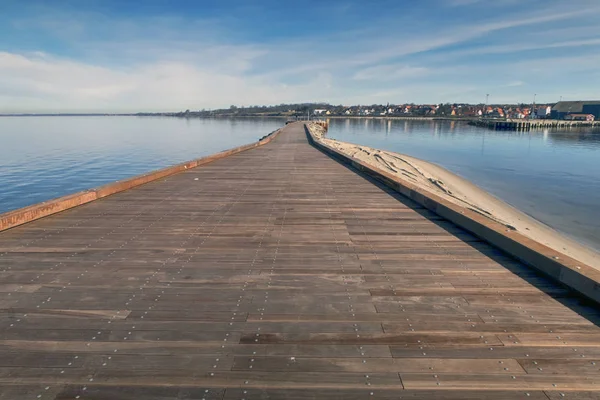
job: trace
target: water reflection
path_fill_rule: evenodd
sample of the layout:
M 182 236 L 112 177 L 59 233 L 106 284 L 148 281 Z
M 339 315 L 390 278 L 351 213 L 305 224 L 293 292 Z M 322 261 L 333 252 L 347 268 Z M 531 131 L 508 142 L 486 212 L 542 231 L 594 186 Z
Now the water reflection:
M 568 144 L 577 145 L 585 147 L 600 147 L 600 135 L 598 132 L 582 131 L 571 131 L 567 132 L 555 132 L 549 133 L 547 137 L 551 141 L 556 145 L 564 144 Z

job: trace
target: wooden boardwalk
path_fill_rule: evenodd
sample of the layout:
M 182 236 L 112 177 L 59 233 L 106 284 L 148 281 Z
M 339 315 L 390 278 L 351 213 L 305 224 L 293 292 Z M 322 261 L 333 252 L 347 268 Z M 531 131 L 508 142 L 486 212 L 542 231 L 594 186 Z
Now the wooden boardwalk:
M 600 311 L 460 229 L 347 168 L 310 146 L 301 124 L 291 124 L 270 144 L 0 233 L 0 399 L 112 399 L 456 399 L 600 399 Z

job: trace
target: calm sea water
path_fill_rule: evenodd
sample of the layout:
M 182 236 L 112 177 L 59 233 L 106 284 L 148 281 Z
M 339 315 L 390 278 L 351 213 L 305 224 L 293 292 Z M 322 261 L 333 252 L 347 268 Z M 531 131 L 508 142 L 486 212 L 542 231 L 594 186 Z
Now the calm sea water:
M 281 119 L 229 119 L 225 120 L 148 117 L 0 117 L 0 213 L 115 181 L 252 142 L 282 126 L 285 121 Z
M 331 119 L 328 137 L 410 155 L 438 164 L 465 178 L 510 204 L 559 231 L 600 251 L 600 130 L 541 131 L 521 132 L 493 131 L 450 121 L 427 121 Z

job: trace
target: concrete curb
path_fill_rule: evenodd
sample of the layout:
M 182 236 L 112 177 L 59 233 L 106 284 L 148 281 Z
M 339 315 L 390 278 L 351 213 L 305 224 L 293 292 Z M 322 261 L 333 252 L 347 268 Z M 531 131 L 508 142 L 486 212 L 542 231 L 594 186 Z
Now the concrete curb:
M 92 189 L 75 193 L 15 210 L 0 214 L 0 232 L 38 219 L 64 211 L 114 194 L 188 170 L 226 157 L 235 154 L 268 144 L 284 129 L 281 128 L 254 143 L 231 149 L 198 159 L 171 166 Z
M 305 124 L 307 136 L 312 145 L 339 161 L 370 176 L 388 187 L 441 216 L 528 265 L 595 302 L 600 304 L 600 271 L 567 256 L 483 216 L 466 208 L 459 206 L 440 197 L 435 194 L 417 187 L 411 183 L 365 163 L 324 144 L 314 137 Z

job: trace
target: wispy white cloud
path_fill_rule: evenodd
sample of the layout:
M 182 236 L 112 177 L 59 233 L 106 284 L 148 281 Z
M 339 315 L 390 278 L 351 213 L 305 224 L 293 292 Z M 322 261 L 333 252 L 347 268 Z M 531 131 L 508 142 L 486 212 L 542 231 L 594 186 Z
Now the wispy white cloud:
M 573 40 L 555 42 L 551 42 L 549 37 L 544 41 L 531 42 L 507 44 L 500 45 L 484 46 L 450 52 L 443 55 L 446 57 L 452 56 L 457 57 L 469 55 L 497 54 L 515 53 L 527 51 L 564 48 L 570 48 L 590 46 L 600 46 L 600 37 L 598 38 L 592 38 Z
M 482 2 L 484 0 L 448 0 L 448 2 L 447 4 L 452 7 L 457 7 L 471 5 Z
M 517 4 L 522 0 L 443 0 L 445 5 L 452 7 L 457 7 L 479 5 L 484 5 L 487 7 L 504 7 Z
M 397 35 L 377 35 L 353 41 L 349 47 L 347 43 L 333 42 L 328 52 L 316 53 L 313 45 L 307 52 L 295 52 L 297 57 L 291 56 L 294 61 L 294 65 L 274 71 L 269 69 L 269 74 L 273 73 L 283 76 L 326 70 L 332 71 L 374 65 L 379 65 L 399 58 L 437 50 L 458 45 L 476 39 L 516 28 L 528 27 L 546 23 L 572 19 L 580 16 L 595 13 L 600 17 L 600 5 L 583 9 L 566 8 L 562 6 L 555 8 L 549 8 L 532 16 L 510 15 L 485 21 L 477 21 L 466 25 L 445 27 L 441 26 L 419 35 L 408 32 L 398 38 Z M 510 44 L 496 46 L 497 51 L 520 47 L 521 40 Z M 381 31 L 387 30 L 382 26 Z M 490 52 L 495 51 L 490 47 Z M 324 42 L 328 38 L 322 38 Z
M 361 69 L 355 73 L 353 79 L 358 80 L 378 80 L 383 81 L 394 80 L 417 77 L 418 76 L 422 76 L 430 72 L 427 68 L 421 67 L 415 67 L 407 65 L 382 65 Z
M 331 78 L 323 73 L 308 81 L 293 85 L 245 77 L 237 74 L 221 73 L 184 63 L 162 62 L 141 65 L 122 69 L 106 68 L 44 55 L 33 55 L 27 56 L 0 52 L 0 109 L 7 112 L 31 109 L 38 111 L 81 110 L 131 111 L 148 110 L 177 110 L 189 108 L 207 108 L 232 104 L 260 104 L 301 99 L 309 100 L 317 96 L 328 97 Z

